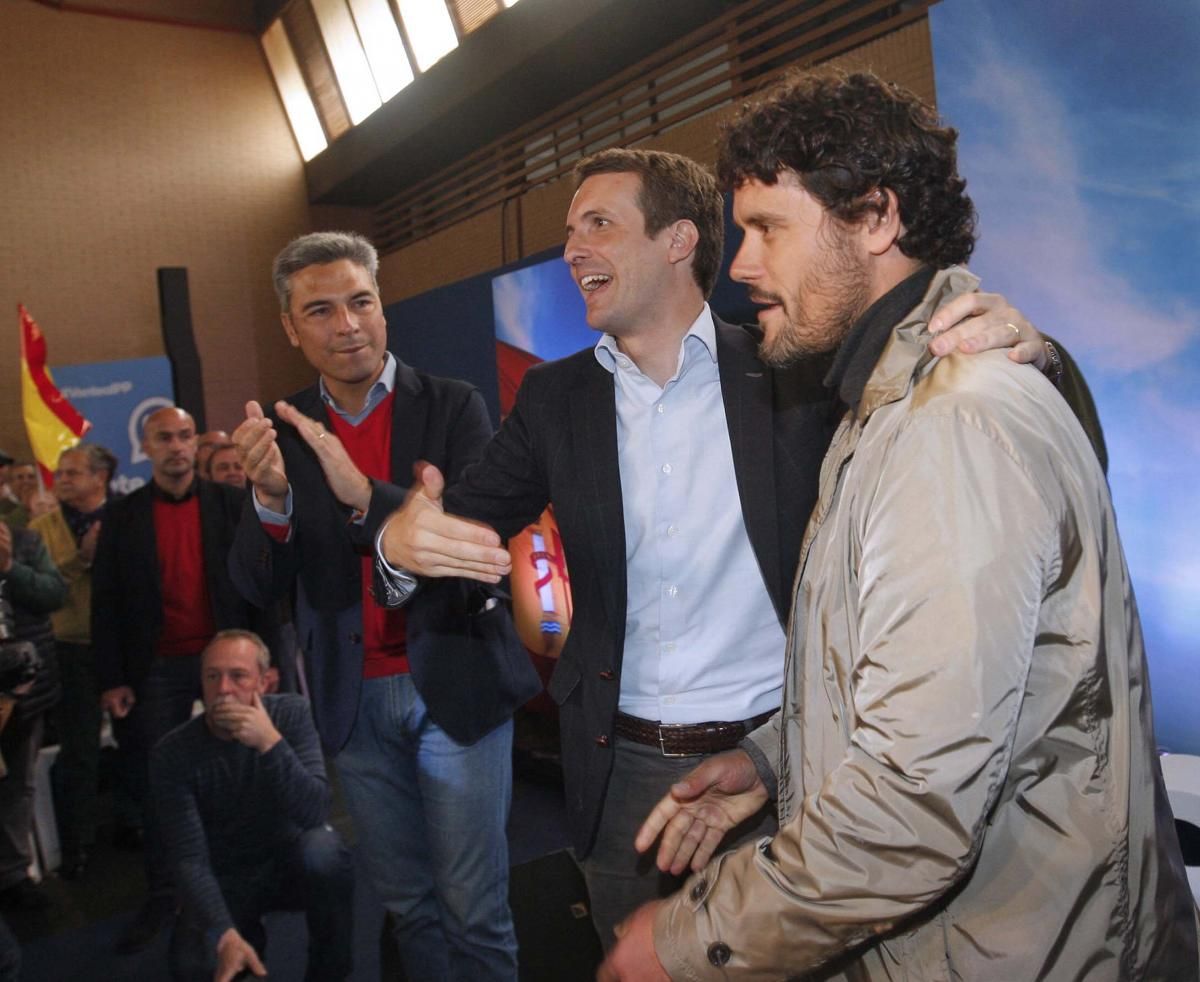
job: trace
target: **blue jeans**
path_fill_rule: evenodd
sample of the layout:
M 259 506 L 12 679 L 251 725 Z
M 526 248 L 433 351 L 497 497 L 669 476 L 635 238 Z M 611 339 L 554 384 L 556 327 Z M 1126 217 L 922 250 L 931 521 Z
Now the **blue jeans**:
M 423 982 L 517 980 L 516 938 L 508 902 L 508 859 L 506 827 L 511 797 L 511 719 L 469 747 L 455 742 L 428 717 L 423 701 L 407 674 L 364 680 L 354 729 L 335 761 L 361 853 L 377 896 L 393 915 L 394 934 L 407 978 Z
M 264 913 L 276 910 L 305 910 L 308 933 L 308 961 L 305 979 L 314 982 L 334 982 L 348 978 L 352 969 L 353 902 L 354 873 L 350 855 L 336 832 L 327 825 L 310 828 L 294 841 L 280 846 L 274 855 L 265 855 L 263 865 L 216 876 L 226 905 L 240 935 L 264 958 L 267 938 L 261 919 Z M 216 938 L 186 905 L 176 920 L 169 952 L 171 977 L 179 982 L 211 982 L 216 966 Z

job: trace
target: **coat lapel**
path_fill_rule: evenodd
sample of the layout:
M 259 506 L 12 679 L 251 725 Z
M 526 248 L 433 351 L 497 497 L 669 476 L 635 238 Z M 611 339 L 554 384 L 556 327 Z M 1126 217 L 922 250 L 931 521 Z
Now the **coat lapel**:
M 788 608 L 787 584 L 783 582 L 781 570 L 774 446 L 774 417 L 772 409 L 772 374 L 757 358 L 755 341 L 745 330 L 714 318 L 716 325 L 718 364 L 725 412 L 744 523 L 763 578 L 781 623 L 786 625 Z
M 412 483 L 413 464 L 422 456 L 422 442 L 425 436 L 429 402 L 425 395 L 424 388 L 415 371 L 397 359 L 397 365 L 391 434 L 391 482 L 406 488 Z
M 612 375 L 592 359 L 587 361 L 581 371 L 577 384 L 572 387 L 569 410 L 573 452 L 572 465 L 577 476 L 576 485 L 591 501 L 585 511 L 589 518 L 591 538 L 605 605 L 614 629 L 624 634 L 627 581 L 626 577 L 624 516 L 618 458 L 614 385 Z
M 146 566 L 144 570 L 146 589 L 153 592 L 153 609 L 162 610 L 160 585 L 161 575 L 158 562 L 157 541 L 154 523 L 154 490 L 147 485 L 144 494 L 144 499 L 136 509 L 131 509 L 130 519 L 131 523 L 130 538 L 138 546 L 132 554 L 146 559 Z

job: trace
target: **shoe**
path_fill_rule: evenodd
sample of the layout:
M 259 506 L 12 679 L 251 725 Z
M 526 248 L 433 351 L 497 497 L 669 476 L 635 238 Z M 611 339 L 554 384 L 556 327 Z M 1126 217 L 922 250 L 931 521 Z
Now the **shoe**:
M 124 851 L 135 851 L 143 849 L 144 835 L 142 828 L 134 826 L 122 825 L 114 827 L 112 835 L 112 841 L 115 848 Z
M 48 895 L 36 884 L 29 878 L 25 877 L 13 885 L 0 891 L 0 905 L 10 909 L 29 911 L 44 910 L 52 904 Z
M 172 898 L 152 897 L 145 901 L 130 924 L 119 938 L 116 947 L 117 953 L 123 955 L 133 954 L 150 946 L 164 929 L 169 925 L 175 914 L 175 904 Z

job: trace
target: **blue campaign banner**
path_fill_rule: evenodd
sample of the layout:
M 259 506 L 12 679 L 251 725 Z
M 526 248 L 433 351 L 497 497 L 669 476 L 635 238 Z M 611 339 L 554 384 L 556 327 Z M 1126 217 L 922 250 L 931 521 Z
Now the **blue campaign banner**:
M 111 485 L 116 492 L 126 494 L 145 484 L 151 477 L 151 467 L 140 446 L 142 425 L 149 414 L 160 407 L 174 405 L 174 393 L 169 359 L 158 357 L 75 365 L 52 366 L 52 373 L 56 384 L 62 393 L 92 425 L 84 440 L 104 445 L 118 457 L 118 472 Z

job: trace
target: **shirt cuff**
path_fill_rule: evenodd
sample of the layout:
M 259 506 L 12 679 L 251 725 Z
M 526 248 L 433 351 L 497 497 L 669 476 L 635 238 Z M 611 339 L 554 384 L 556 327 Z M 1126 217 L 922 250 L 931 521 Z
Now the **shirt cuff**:
M 381 606 L 387 608 L 396 608 L 404 606 L 417 590 L 418 581 L 415 575 L 405 569 L 392 566 L 384 557 L 381 544 L 382 537 L 389 523 L 390 519 L 382 523 L 375 537 L 374 594 L 376 602 Z
M 251 487 L 250 493 L 255 511 L 262 524 L 270 526 L 281 526 L 286 527 L 290 526 L 293 509 L 293 501 L 292 490 L 289 484 L 285 500 L 283 513 L 276 512 L 262 505 Z

